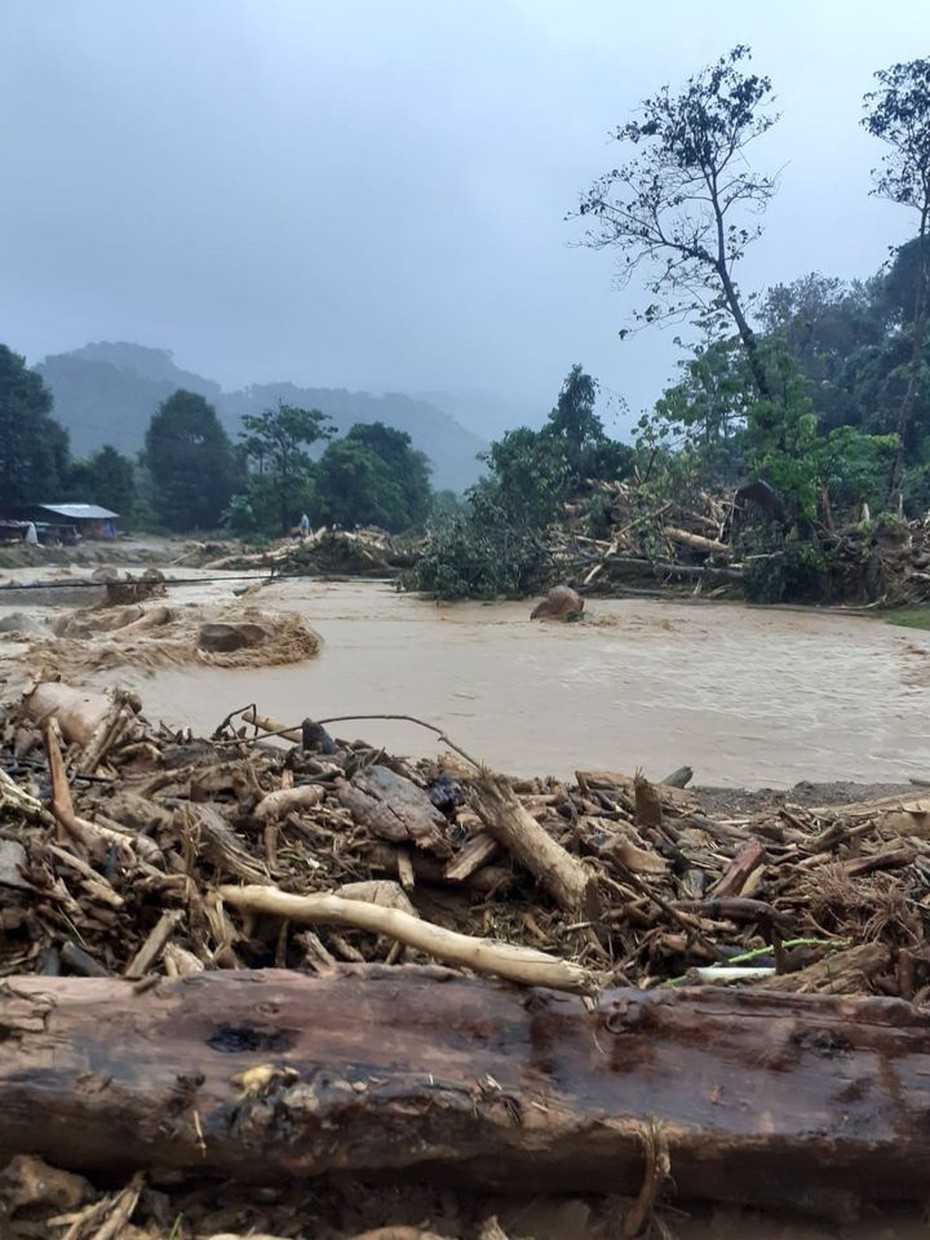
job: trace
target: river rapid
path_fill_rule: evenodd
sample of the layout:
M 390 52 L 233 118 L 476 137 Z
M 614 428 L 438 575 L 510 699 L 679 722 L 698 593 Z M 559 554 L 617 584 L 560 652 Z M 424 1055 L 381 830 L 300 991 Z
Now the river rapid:
M 581 623 L 529 622 L 527 603 L 435 605 L 374 582 L 323 582 L 287 580 L 262 588 L 254 602 L 263 609 L 298 610 L 324 639 L 320 655 L 304 665 L 238 671 L 203 667 L 145 672 L 129 667 L 96 675 L 93 684 L 121 683 L 139 689 L 147 716 L 209 732 L 228 712 L 248 703 L 285 723 L 347 715 L 410 714 L 438 726 L 466 750 L 507 773 L 569 775 L 576 769 L 642 770 L 655 779 L 686 763 L 693 767 L 698 784 L 737 787 L 787 787 L 799 781 L 907 782 L 910 777 L 930 777 L 930 633 L 897 628 L 860 615 L 654 600 L 593 600 Z M 337 736 L 366 738 L 399 753 L 432 754 L 438 745 L 431 732 L 402 721 L 362 720 L 331 725 Z M 229 598 L 230 583 L 172 590 L 172 602 Z

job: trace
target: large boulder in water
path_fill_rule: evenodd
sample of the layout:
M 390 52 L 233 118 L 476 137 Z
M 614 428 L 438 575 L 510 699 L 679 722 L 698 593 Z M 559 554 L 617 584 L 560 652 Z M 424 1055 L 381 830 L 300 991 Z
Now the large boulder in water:
M 566 585 L 559 585 L 550 590 L 546 598 L 539 603 L 533 610 L 530 619 L 544 619 L 548 618 L 564 620 L 574 620 L 581 617 L 584 607 L 584 600 L 575 590 Z
M 230 653 L 257 646 L 268 640 L 270 635 L 268 630 L 257 624 L 246 623 L 205 623 L 200 628 L 197 644 L 200 649 L 213 653 Z

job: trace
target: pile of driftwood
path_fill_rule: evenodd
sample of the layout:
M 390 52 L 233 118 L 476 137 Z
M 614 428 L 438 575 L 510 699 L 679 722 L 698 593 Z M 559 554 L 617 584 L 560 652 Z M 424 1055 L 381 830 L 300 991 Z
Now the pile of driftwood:
M 419 549 L 419 541 L 414 537 L 398 537 L 376 527 L 368 527 L 352 531 L 323 526 L 302 537 L 297 530 L 288 539 L 280 541 L 262 553 L 235 553 L 208 560 L 203 566 L 215 570 L 266 568 L 279 575 L 339 575 L 380 576 L 389 575 L 414 566 Z
M 588 500 L 567 506 L 564 522 L 553 532 L 552 553 L 560 574 L 588 592 L 604 592 L 654 581 L 715 597 L 743 592 L 759 601 L 804 601 L 878 604 L 891 607 L 930 601 L 930 515 L 908 522 L 892 519 L 872 520 L 866 510 L 856 523 L 837 525 L 825 505 L 805 544 L 790 535 L 778 495 L 763 483 L 745 484 L 725 497 L 698 490 L 660 498 L 635 479 L 611 483 L 599 482 Z M 595 510 L 610 533 L 597 539 L 588 533 Z
M 900 521 L 864 522 L 857 525 L 823 529 L 821 539 L 828 565 L 830 593 L 837 599 L 862 599 L 888 606 L 903 606 L 930 602 L 930 514 L 908 522 Z
M 705 585 L 717 595 L 741 588 L 742 565 L 730 546 L 734 502 L 702 491 L 687 497 L 658 497 L 640 486 L 638 479 L 614 482 L 598 482 L 592 497 L 582 503 L 567 506 L 566 518 L 553 537 L 553 555 L 562 572 L 590 591 L 609 592 L 613 586 L 657 579 L 666 584 L 684 584 L 701 592 Z M 595 507 L 610 533 L 598 539 L 587 533 Z
M 862 1201 L 924 1198 L 930 1070 L 930 802 L 916 797 L 812 810 L 787 805 L 738 818 L 707 815 L 687 789 L 612 772 L 578 771 L 574 781 L 505 779 L 450 745 L 437 760 L 405 761 L 358 741 L 341 741 L 331 720 L 285 727 L 245 707 L 204 740 L 151 728 L 130 696 L 100 697 L 57 683 L 43 683 L 5 713 L 0 754 L 0 1206 L 0 1235 L 42 1212 L 70 1240 L 209 1235 L 177 1205 L 195 1180 L 302 1186 L 304 1209 L 278 1235 L 346 1236 L 306 1198 L 308 1177 L 378 1177 L 381 1184 L 465 1184 L 476 1193 L 552 1190 L 598 1194 L 609 1216 L 601 1235 L 673 1234 L 660 1209 L 671 1200 L 733 1201 L 841 1212 Z M 252 1234 L 265 1196 L 237 1196 L 237 1223 L 219 1230 Z M 487 1216 L 446 1235 L 507 1236 L 499 1222 Z M 379 1234 L 420 1238 L 436 1232 L 412 1227 Z

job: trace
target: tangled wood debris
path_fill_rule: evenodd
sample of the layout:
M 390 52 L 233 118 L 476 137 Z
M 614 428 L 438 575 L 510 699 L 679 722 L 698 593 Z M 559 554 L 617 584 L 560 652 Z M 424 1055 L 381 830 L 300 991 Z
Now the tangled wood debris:
M 815 541 L 802 543 L 786 540 L 787 525 L 775 493 L 757 482 L 724 496 L 693 489 L 672 497 L 656 495 L 636 478 L 615 482 L 598 482 L 590 498 L 567 505 L 563 521 L 552 531 L 551 548 L 557 575 L 590 592 L 608 593 L 656 582 L 715 597 L 743 593 L 759 602 L 776 602 L 783 598 L 840 603 L 875 603 L 891 607 L 930 601 L 930 515 L 907 522 L 887 517 L 838 526 L 826 509 L 815 524 Z M 594 538 L 589 531 L 595 516 L 604 533 Z
M 334 735 L 311 720 L 287 727 L 244 707 L 204 740 L 149 725 L 132 695 L 99 696 L 47 681 L 5 711 L 0 752 L 0 1147 L 0 1234 L 39 1213 L 59 1237 L 190 1237 L 230 1230 L 231 1221 L 279 1235 L 355 1235 L 335 1224 L 330 1186 L 307 1198 L 307 1175 L 390 1176 L 397 1192 L 437 1171 L 481 1195 L 546 1183 L 550 1190 L 598 1194 L 606 1235 L 636 1235 L 671 1196 L 780 1205 L 801 1193 L 814 1211 L 867 1198 L 911 1200 L 923 1195 L 930 1036 L 930 797 L 809 808 L 787 804 L 736 818 L 709 814 L 688 790 L 610 771 L 577 771 L 574 781 L 506 779 L 452 752 L 413 762 Z M 206 1175 L 265 1185 L 280 1209 L 239 1198 L 236 1219 L 197 1181 Z M 444 1235 L 506 1235 L 489 1204 L 484 1216 L 450 1224 Z M 273 1196 L 296 1176 L 304 1195 Z
M 367 527 L 351 531 L 324 526 L 302 537 L 296 535 L 281 541 L 260 553 L 239 552 L 205 560 L 202 566 L 217 571 L 257 568 L 268 568 L 274 573 L 282 575 L 321 575 L 348 574 L 364 576 L 385 576 L 413 566 L 422 540 L 415 535 L 394 535 L 375 527 Z
M 563 577 L 570 578 L 587 591 L 603 591 L 630 582 L 655 580 L 713 587 L 718 593 L 742 585 L 743 567 L 730 545 L 733 502 L 704 492 L 682 499 L 654 498 L 635 479 L 615 482 L 598 482 L 591 498 L 566 506 L 565 519 L 553 532 L 552 553 Z M 599 523 L 608 532 L 600 538 L 588 533 L 596 509 Z

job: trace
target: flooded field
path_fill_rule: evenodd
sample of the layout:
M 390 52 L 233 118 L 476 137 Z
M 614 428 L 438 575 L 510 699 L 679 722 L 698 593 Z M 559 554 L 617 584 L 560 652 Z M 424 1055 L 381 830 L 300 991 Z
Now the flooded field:
M 896 628 L 862 616 L 638 600 L 594 600 L 583 624 L 530 624 L 526 604 L 439 606 L 396 593 L 384 583 L 300 581 L 262 587 L 255 602 L 264 609 L 298 610 L 324 639 L 321 654 L 307 664 L 239 671 L 201 667 L 148 671 L 126 667 L 89 677 L 96 685 L 117 682 L 138 688 L 150 716 L 208 731 L 229 711 L 253 701 L 263 713 L 287 722 L 360 714 L 411 714 L 439 726 L 468 751 L 510 773 L 569 773 L 578 767 L 632 770 L 638 766 L 656 778 L 687 762 L 701 784 L 784 787 L 800 780 L 878 782 L 930 776 L 930 634 Z M 427 753 L 436 749 L 432 734 L 407 722 L 376 720 L 332 725 L 340 736 L 363 736 L 400 752 Z M 171 604 L 231 597 L 231 581 L 172 591 Z

